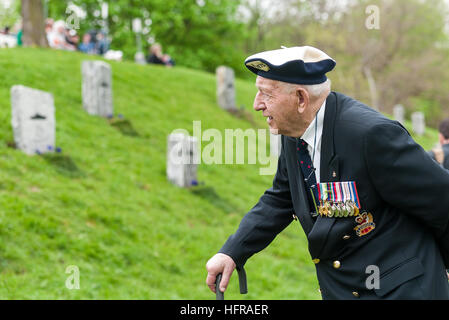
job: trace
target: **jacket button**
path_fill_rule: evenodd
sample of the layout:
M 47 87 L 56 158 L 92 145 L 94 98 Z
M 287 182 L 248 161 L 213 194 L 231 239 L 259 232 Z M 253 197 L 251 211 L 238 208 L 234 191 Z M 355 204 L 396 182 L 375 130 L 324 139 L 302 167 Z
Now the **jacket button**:
M 318 264 L 320 261 L 320 259 L 314 259 L 312 260 L 314 264 Z
M 357 298 L 359 297 L 359 293 L 355 291 L 351 293 L 353 294 L 353 296 Z
M 333 262 L 333 267 L 336 269 L 340 268 L 341 264 L 340 261 L 337 260 Z
M 346 240 L 350 239 L 350 235 L 346 235 L 342 237 L 344 238 L 342 239 Z

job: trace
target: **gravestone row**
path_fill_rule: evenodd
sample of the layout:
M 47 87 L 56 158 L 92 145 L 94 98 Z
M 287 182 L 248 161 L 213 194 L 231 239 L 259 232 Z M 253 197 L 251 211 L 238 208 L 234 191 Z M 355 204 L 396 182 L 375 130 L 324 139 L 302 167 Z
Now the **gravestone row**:
M 55 131 L 56 125 L 54 101 L 53 95 L 47 92 L 19 85 L 16 85 L 11 88 L 11 102 L 12 114 L 11 123 L 13 131 L 15 145 L 20 150 L 29 155 L 51 152 L 55 150 Z M 81 69 L 82 75 L 82 95 L 83 107 L 90 115 L 108 116 L 113 115 L 111 70 L 110 65 L 102 61 L 83 61 Z
M 411 114 L 412 125 L 412 129 L 414 133 L 420 136 L 424 135 L 425 133 L 425 118 L 424 113 L 420 112 L 415 112 Z M 402 124 L 404 124 L 405 116 L 405 110 L 403 106 L 404 105 L 399 104 L 393 107 L 393 115 L 394 119 Z
M 12 123 L 14 138 L 17 148 L 30 155 L 55 151 L 56 129 L 55 109 L 53 95 L 47 92 L 19 85 L 11 87 Z M 85 110 L 88 114 L 106 117 L 113 116 L 112 81 L 112 74 L 110 65 L 102 61 L 83 61 L 81 66 L 82 80 L 82 103 Z M 198 142 L 196 138 L 180 134 L 172 134 L 168 136 L 167 155 L 167 176 L 169 181 L 181 187 L 188 187 L 197 184 Z M 222 66 L 217 69 L 217 98 L 220 106 L 226 110 L 236 110 L 235 103 L 235 96 L 234 73 L 232 69 Z M 280 135 L 270 134 L 270 148 L 272 156 L 279 156 L 281 144 Z

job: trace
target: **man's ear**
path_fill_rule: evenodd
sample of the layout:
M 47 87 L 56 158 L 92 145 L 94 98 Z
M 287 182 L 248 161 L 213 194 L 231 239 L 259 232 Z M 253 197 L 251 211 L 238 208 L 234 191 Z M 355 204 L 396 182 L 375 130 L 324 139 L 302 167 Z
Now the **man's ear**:
M 307 106 L 309 105 L 310 99 L 308 92 L 304 88 L 298 87 L 296 90 L 296 95 L 298 112 L 301 114 L 305 111 Z

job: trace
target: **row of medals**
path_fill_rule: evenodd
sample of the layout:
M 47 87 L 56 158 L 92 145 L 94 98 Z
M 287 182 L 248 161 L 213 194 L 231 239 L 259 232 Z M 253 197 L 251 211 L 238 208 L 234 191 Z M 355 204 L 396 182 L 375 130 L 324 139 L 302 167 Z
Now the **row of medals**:
M 354 201 L 350 200 L 346 200 L 345 202 L 338 202 L 327 200 L 323 201 L 320 201 L 320 205 L 318 209 L 320 216 L 335 217 L 342 217 L 355 216 L 359 215 L 359 209 Z

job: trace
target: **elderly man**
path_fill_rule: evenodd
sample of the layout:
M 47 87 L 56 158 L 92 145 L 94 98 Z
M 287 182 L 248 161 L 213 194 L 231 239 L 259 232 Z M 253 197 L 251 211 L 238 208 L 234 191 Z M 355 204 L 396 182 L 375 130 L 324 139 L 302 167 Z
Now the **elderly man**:
M 449 286 L 445 269 L 449 264 L 449 176 L 410 136 L 405 128 L 363 104 L 345 95 L 330 91 L 330 83 L 325 74 L 335 68 L 335 61 L 320 50 L 309 46 L 279 49 L 255 54 L 246 59 L 245 64 L 257 76 L 256 83 L 258 90 L 254 103 L 254 109 L 263 113 L 272 132 L 282 134 L 282 149 L 272 187 L 264 193 L 257 204 L 244 216 L 237 231 L 207 263 L 207 284 L 214 293 L 217 274 L 223 273 L 219 289 L 224 293 L 234 268 L 241 268 L 252 255 L 262 250 L 294 219 L 298 219 L 307 236 L 310 255 L 315 265 L 322 299 L 449 299 Z

